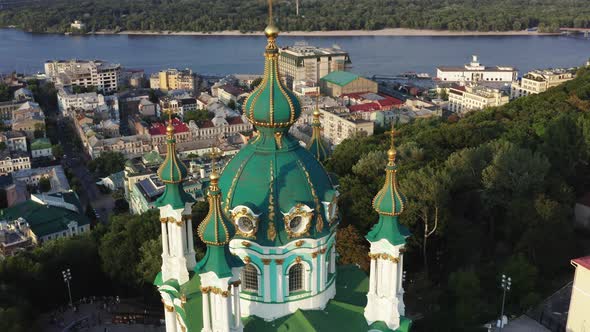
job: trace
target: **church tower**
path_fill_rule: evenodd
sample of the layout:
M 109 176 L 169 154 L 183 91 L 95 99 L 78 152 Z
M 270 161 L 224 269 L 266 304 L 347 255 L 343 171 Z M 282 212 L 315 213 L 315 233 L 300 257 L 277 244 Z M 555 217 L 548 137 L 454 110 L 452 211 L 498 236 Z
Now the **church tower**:
M 155 202 L 160 211 L 162 250 L 162 267 L 156 283 L 166 310 L 165 316 L 167 332 L 181 332 L 183 325 L 178 322 L 175 307 L 179 306 L 182 297 L 178 294 L 179 286 L 189 281 L 189 272 L 196 266 L 191 215 L 191 207 L 195 200 L 183 190 L 183 183 L 187 175 L 187 170 L 184 164 L 178 158 L 176 154 L 176 142 L 174 136 L 174 129 L 171 109 L 165 109 L 169 116 L 167 130 L 167 154 L 165 160 L 158 170 L 157 174 L 166 187 L 162 196 Z
M 240 332 L 244 330 L 241 321 L 240 299 L 239 295 L 240 275 L 243 264 L 239 258 L 231 254 L 228 246 L 235 233 L 234 225 L 225 215 L 221 208 L 221 195 L 218 185 L 219 175 L 214 168 L 210 176 L 210 185 L 208 191 L 209 212 L 198 228 L 198 236 L 207 246 L 206 254 L 198 263 L 195 269 L 200 278 L 202 297 L 203 332 Z
M 222 195 L 222 208 L 235 227 L 236 233 L 229 246 L 232 253 L 238 256 L 245 264 L 242 271 L 240 288 L 241 312 L 243 316 L 257 316 L 268 321 L 294 313 L 299 309 L 304 310 L 323 309 L 336 294 L 336 256 L 335 252 L 336 228 L 339 221 L 337 203 L 338 194 L 325 169 L 315 156 L 300 145 L 298 140 L 290 135 L 289 128 L 296 122 L 302 111 L 299 98 L 282 83 L 279 72 L 279 49 L 276 43 L 279 31 L 272 19 L 272 4 L 269 0 L 269 23 L 264 31 L 267 41 L 264 53 L 264 72 L 261 83 L 252 92 L 244 104 L 244 114 L 259 132 L 226 165 L 219 180 L 219 185 Z
M 316 157 L 316 159 L 322 163 L 324 163 L 328 157 L 328 151 L 325 147 L 322 139 L 321 132 L 322 129 L 320 119 L 321 115 L 319 107 L 319 94 L 316 98 L 316 107 L 313 113 L 313 120 L 311 125 L 312 129 L 312 136 L 310 142 L 308 146 L 308 150 Z
M 406 198 L 399 190 L 396 178 L 396 151 L 394 145 L 394 132 L 392 127 L 391 136 L 391 146 L 388 152 L 388 162 L 385 170 L 386 174 L 385 184 L 373 200 L 373 207 L 379 215 L 379 220 L 366 237 L 370 244 L 370 269 L 369 290 L 367 296 L 367 303 L 364 313 L 365 318 L 370 326 L 374 324 L 385 324 L 390 330 L 408 330 L 412 321 L 404 317 L 405 311 L 402 282 L 403 276 L 403 257 L 405 240 L 410 234 L 406 227 L 399 223 L 398 216 L 405 210 Z

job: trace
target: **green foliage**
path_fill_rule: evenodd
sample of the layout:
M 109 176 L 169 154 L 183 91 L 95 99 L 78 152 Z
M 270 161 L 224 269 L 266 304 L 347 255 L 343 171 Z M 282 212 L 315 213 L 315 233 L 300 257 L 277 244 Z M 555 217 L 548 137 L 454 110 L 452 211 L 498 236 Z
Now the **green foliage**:
M 4 150 L 8 147 L 7 146 L 5 142 L 0 142 L 0 151 Z
M 53 156 L 57 159 L 61 159 L 62 158 L 64 154 L 64 150 L 62 146 L 58 144 L 56 145 L 52 145 L 52 152 Z
M 47 192 L 51 190 L 51 182 L 49 178 L 45 177 L 44 177 L 39 180 L 39 190 L 42 192 Z
M 105 272 L 110 278 L 118 283 L 136 289 L 141 286 L 146 282 L 145 274 L 148 273 L 155 262 L 148 262 L 152 248 L 147 247 L 141 250 L 137 250 L 147 242 L 158 238 L 160 231 L 158 214 L 158 210 L 152 210 L 141 215 L 129 215 L 127 214 L 115 215 L 111 217 L 109 228 L 101 239 L 100 243 L 99 252 L 102 263 L 102 267 Z M 152 282 L 155 277 L 155 273 L 152 277 Z
M 493 31 L 518 30 L 538 26 L 541 31 L 554 31 L 561 26 L 574 27 L 590 27 L 590 11 L 585 0 L 571 0 L 565 7 L 560 0 L 545 0 L 524 3 L 517 0 L 472 1 L 468 0 L 458 0 L 451 2 L 440 0 L 396 1 L 391 0 L 325 0 L 321 1 L 301 1 L 299 17 L 292 2 L 275 3 L 275 15 L 282 30 L 324 31 L 329 30 L 372 30 L 386 28 L 405 28 L 447 30 Z M 206 32 L 227 30 L 260 31 L 266 24 L 266 1 L 228 0 L 204 0 L 198 1 L 162 0 L 108 0 L 99 2 L 87 0 L 78 1 L 70 0 L 49 1 L 45 0 L 13 8 L 5 9 L 0 13 L 0 26 L 14 25 L 35 32 L 62 32 L 71 31 L 70 22 L 83 16 L 89 31 L 106 29 L 117 32 L 122 30 L 181 31 L 201 31 Z
M 205 121 L 209 120 L 213 118 L 213 114 L 208 112 L 207 110 L 203 110 L 197 109 L 199 110 L 192 111 L 188 111 L 184 113 L 183 120 L 184 122 L 189 123 L 190 121 L 194 121 L 197 125 L 201 124 Z
M 73 85 L 72 88 L 72 92 L 75 94 L 85 93 L 92 92 L 98 92 L 98 91 L 97 87 L 93 86 L 90 86 L 86 87 L 77 85 Z
M 7 86 L 4 82 L 0 83 L 0 102 L 8 101 L 12 99 L 12 95 L 9 89 L 8 84 Z
M 122 153 L 118 152 L 107 151 L 103 153 L 97 158 L 89 162 L 88 167 L 91 171 L 96 173 L 100 177 L 105 177 L 111 174 L 116 173 L 123 170 L 126 159 Z
M 256 77 L 258 78 L 254 79 L 250 85 L 250 90 L 254 90 L 262 81 L 262 77 Z
M 340 229 L 337 234 L 336 248 L 338 255 L 338 264 L 345 265 L 355 264 L 359 266 L 367 272 L 369 268 L 369 263 L 367 259 L 368 249 L 366 241 L 359 231 L 352 225 L 349 225 Z
M 505 272 L 513 277 L 514 296 L 507 307 L 507 314 L 521 313 L 572 278 L 567 262 L 573 257 L 584 255 L 581 244 L 589 239 L 572 228 L 572 208 L 576 198 L 584 195 L 590 185 L 590 172 L 586 166 L 590 161 L 590 117 L 586 110 L 586 102 L 590 101 L 590 69 L 581 69 L 575 79 L 541 94 L 521 98 L 501 107 L 483 110 L 452 122 L 441 119 L 418 120 L 400 127 L 397 141 L 399 189 L 407 196 L 408 203 L 399 220 L 409 227 L 412 234 L 407 244 L 409 276 L 422 286 L 408 287 L 408 298 L 427 298 L 443 305 L 437 306 L 416 299 L 414 310 L 425 314 L 425 330 L 459 330 L 494 318 L 499 307 L 497 276 Z M 363 235 L 378 219 L 371 206 L 371 200 L 383 183 L 383 153 L 388 147 L 389 136 L 376 135 L 372 137 L 355 137 L 337 146 L 327 166 L 339 176 L 340 206 L 344 225 L 352 223 Z M 424 256 L 424 219 L 432 225 L 438 215 L 438 228 L 428 240 L 428 248 Z M 427 273 L 419 262 L 422 255 L 429 260 L 431 273 Z M 559 246 L 547 245 L 552 241 L 559 241 Z M 429 294 L 435 287 L 441 294 Z

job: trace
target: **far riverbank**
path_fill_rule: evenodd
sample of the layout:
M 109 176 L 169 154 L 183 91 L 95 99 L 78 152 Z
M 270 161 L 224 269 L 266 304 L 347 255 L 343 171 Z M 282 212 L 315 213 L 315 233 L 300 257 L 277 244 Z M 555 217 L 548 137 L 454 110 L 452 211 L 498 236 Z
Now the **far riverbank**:
M 520 31 L 490 31 L 486 32 L 476 31 L 461 31 L 439 30 L 413 29 L 395 28 L 390 29 L 374 30 L 348 30 L 326 31 L 289 31 L 281 32 L 282 35 L 291 36 L 314 37 L 329 37 L 352 36 L 532 36 L 559 35 L 559 33 L 542 33 L 535 31 L 522 30 Z M 182 31 L 123 31 L 119 32 L 109 31 L 103 31 L 95 32 L 95 34 L 109 34 L 132 35 L 165 35 L 180 36 L 184 35 L 189 36 L 204 36 L 208 35 L 215 36 L 243 36 L 260 35 L 262 31 L 248 32 L 241 32 L 234 29 L 229 31 L 204 32 Z

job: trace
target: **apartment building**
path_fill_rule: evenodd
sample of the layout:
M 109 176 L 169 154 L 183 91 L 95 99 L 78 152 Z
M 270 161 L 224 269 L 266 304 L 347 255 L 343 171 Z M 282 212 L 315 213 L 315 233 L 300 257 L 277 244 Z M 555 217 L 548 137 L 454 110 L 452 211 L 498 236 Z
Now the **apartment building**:
M 437 67 L 437 72 L 436 79 L 440 81 L 453 82 L 477 82 L 481 81 L 490 82 L 511 82 L 515 81 L 518 75 L 518 71 L 514 67 L 508 66 L 485 66 L 480 63 L 477 56 L 473 54 L 471 63 L 460 66 L 441 66 Z
M 329 141 L 332 146 L 339 144 L 344 140 L 358 134 L 369 136 L 373 135 L 374 129 L 374 122 L 365 120 L 360 116 L 349 113 L 348 110 L 334 109 L 328 109 L 324 110 L 320 109 L 322 115 L 320 120 L 323 128 L 323 137 Z
M 457 86 L 449 88 L 449 110 L 458 114 L 464 114 L 471 111 L 482 109 L 486 107 L 500 106 L 509 102 L 509 97 L 500 90 L 478 85 L 473 86 Z
M 9 131 L 0 133 L 0 141 L 5 143 L 9 151 L 13 152 L 16 151 L 27 152 L 27 137 L 24 132 L 18 131 Z
M 8 122 L 12 120 L 12 113 L 20 108 L 25 102 L 26 101 L 7 101 L 3 102 L 0 102 L 0 121 L 3 121 Z
M 117 92 L 121 78 L 121 64 L 113 64 L 99 60 L 51 60 L 45 62 L 44 67 L 46 76 L 50 78 L 57 86 L 66 86 L 75 85 L 85 87 L 89 87 L 94 86 L 99 91 L 107 93 Z
M 45 131 L 45 117 L 44 113 L 38 103 L 28 101 L 23 104 L 16 110 L 12 111 L 12 117 L 11 121 L 12 125 L 12 129 L 15 131 L 23 131 L 30 140 L 34 139 L 34 132 L 37 130 Z
M 574 78 L 574 74 L 570 71 L 563 69 L 546 69 L 544 70 L 535 70 L 527 73 L 519 80 L 512 82 L 510 95 L 510 99 L 513 99 L 533 94 L 537 94 L 545 91 L 552 87 L 557 86 Z
M 198 76 L 189 69 L 180 70 L 176 69 L 168 69 L 151 75 L 150 78 L 150 89 L 158 89 L 163 91 L 178 90 L 183 90 L 194 91 L 198 90 Z
M 347 52 L 336 47 L 330 48 L 321 48 L 309 45 L 305 43 L 298 43 L 290 47 L 281 48 L 279 52 L 279 72 L 282 77 L 290 88 L 293 88 L 294 82 L 303 81 L 309 81 L 318 84 L 321 78 L 335 71 L 345 71 L 349 69 L 351 65 L 351 61 Z
M 60 112 L 66 116 L 71 116 L 76 110 L 100 112 L 108 112 L 110 113 L 109 117 L 117 121 L 119 117 L 119 104 L 117 95 L 104 95 L 99 93 L 93 92 L 75 94 L 68 89 L 63 88 L 58 90 L 58 105 Z
M 337 97 L 347 94 L 370 93 L 378 93 L 378 83 L 373 81 L 352 73 L 343 71 L 335 71 L 321 78 L 320 83 L 321 91 L 328 96 Z
M 0 175 L 4 175 L 12 173 L 16 171 L 27 169 L 31 169 L 31 158 L 27 153 L 20 151 L 11 152 L 7 150 L 2 150 L 0 153 Z

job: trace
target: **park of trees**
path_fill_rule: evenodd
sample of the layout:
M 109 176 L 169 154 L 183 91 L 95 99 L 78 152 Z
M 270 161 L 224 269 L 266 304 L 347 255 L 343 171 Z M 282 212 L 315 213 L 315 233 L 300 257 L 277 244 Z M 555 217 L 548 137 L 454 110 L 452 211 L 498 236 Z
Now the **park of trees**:
M 299 17 L 296 12 L 296 0 L 276 0 L 275 5 L 275 16 L 283 31 L 364 30 L 374 30 L 386 28 L 398 28 L 481 31 L 498 31 L 519 30 L 536 27 L 543 31 L 554 31 L 560 27 L 590 27 L 590 8 L 585 0 L 568 0 L 566 5 L 562 0 L 538 0 L 532 1 L 510 0 L 300 0 Z M 87 31 L 109 30 L 117 32 L 122 30 L 135 31 L 139 30 L 162 31 L 195 31 L 208 32 L 228 30 L 259 31 L 266 25 L 267 0 L 106 0 L 102 1 L 80 0 L 38 0 L 25 5 L 0 11 L 0 26 L 15 26 L 32 32 L 68 32 L 72 21 L 80 19 L 87 23 Z
M 487 109 L 459 119 L 423 119 L 399 126 L 396 131 L 400 188 L 408 199 L 408 206 L 400 221 L 411 229 L 412 235 L 408 240 L 405 264 L 408 271 L 405 297 L 408 313 L 424 315 L 415 325 L 417 331 L 472 331 L 497 317 L 500 304 L 499 276 L 503 273 L 511 276 L 513 287 L 508 296 L 507 314 L 520 315 L 572 279 L 573 270 L 568 261 L 589 252 L 590 233 L 573 227 L 573 209 L 576 199 L 584 194 L 590 186 L 590 68 L 578 70 L 577 78 L 542 94 L 521 98 L 501 107 Z M 158 295 L 151 283 L 161 265 L 158 212 L 152 211 L 142 215 L 115 214 L 107 225 L 99 225 L 89 234 L 69 239 L 60 239 L 0 262 L 0 331 L 30 331 L 37 315 L 68 302 L 60 270 L 69 267 L 75 277 L 72 290 L 75 298 L 103 294 L 142 298 L 146 304 L 160 305 Z M 366 234 L 378 219 L 370 202 L 382 185 L 389 141 L 387 132 L 371 136 L 348 139 L 338 146 L 325 166 L 339 178 L 341 220 L 337 245 L 340 264 L 356 264 L 367 270 L 368 265 Z M 198 202 L 192 207 L 195 226 L 207 214 L 207 202 Z M 203 255 L 203 244 L 195 239 L 198 258 Z M 120 165 L 118 161 L 104 166 Z

